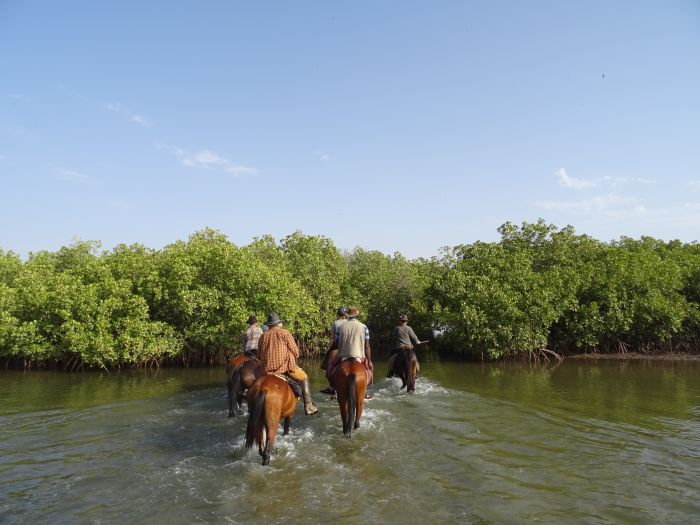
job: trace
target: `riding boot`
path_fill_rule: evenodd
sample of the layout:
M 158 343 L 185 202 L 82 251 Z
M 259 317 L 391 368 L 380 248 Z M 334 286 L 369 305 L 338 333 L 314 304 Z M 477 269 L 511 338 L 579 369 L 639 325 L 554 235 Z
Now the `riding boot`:
M 312 415 L 318 412 L 317 408 L 312 401 L 311 397 L 310 388 L 310 384 L 308 378 L 301 383 L 305 414 L 308 415 Z

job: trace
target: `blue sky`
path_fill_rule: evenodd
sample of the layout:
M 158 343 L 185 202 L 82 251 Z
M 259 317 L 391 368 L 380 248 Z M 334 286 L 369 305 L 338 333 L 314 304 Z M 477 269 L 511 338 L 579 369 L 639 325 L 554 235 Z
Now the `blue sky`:
M 505 222 L 545 220 L 605 240 L 648 235 L 664 239 L 698 240 L 700 229 L 700 3 L 696 1 L 622 1 L 250 2 L 32 2 L 0 0 L 0 248 L 20 253 L 61 247 L 77 239 L 102 241 L 104 248 L 135 241 L 157 249 L 208 226 L 220 230 L 239 246 L 267 233 L 279 239 L 299 229 L 308 234 L 329 236 L 341 250 L 362 247 L 413 257 L 438 255 L 440 247 L 498 239 L 497 227 Z

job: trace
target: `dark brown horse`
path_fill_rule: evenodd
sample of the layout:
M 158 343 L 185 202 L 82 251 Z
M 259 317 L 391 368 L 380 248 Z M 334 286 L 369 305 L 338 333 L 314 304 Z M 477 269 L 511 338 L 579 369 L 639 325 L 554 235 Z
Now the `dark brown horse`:
M 397 355 L 392 368 L 391 373 L 402 380 L 402 384 L 401 389 L 406 388 L 408 394 L 415 392 L 416 378 L 418 374 L 419 368 L 418 360 L 415 351 L 412 349 L 404 349 L 398 351 Z
M 243 362 L 239 367 L 233 370 L 229 377 L 228 385 L 229 417 L 235 416 L 236 410 L 241 407 L 245 393 L 262 373 L 259 360 L 255 358 Z
M 296 409 L 298 400 L 291 388 L 285 380 L 273 374 L 265 374 L 258 378 L 248 390 L 247 398 L 249 410 L 249 415 L 246 430 L 246 438 L 245 445 L 246 449 L 251 449 L 254 443 L 258 443 L 258 451 L 262 458 L 262 465 L 268 465 L 270 461 L 270 453 L 275 443 L 278 425 L 284 418 L 284 435 L 288 434 L 290 423 Z
M 352 429 L 359 428 L 368 381 L 367 376 L 367 369 L 363 363 L 350 359 L 341 362 L 333 371 L 332 378 L 332 382 L 335 388 L 343 425 L 343 432 L 346 437 L 351 438 Z

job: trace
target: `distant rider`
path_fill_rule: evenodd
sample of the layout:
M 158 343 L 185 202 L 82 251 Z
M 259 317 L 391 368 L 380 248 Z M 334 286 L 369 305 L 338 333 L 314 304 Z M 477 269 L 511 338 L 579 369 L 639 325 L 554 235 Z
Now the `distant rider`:
M 420 341 L 413 330 L 408 324 L 408 314 L 399 314 L 399 325 L 394 328 L 391 338 L 392 348 L 392 352 L 388 361 L 388 370 L 387 377 L 393 377 L 393 366 L 399 351 L 408 351 L 414 348 L 414 345 L 420 344 Z M 420 370 L 418 366 L 417 371 Z
M 247 322 L 249 328 L 244 331 L 242 337 L 242 345 L 244 354 L 253 357 L 257 356 L 257 351 L 259 340 L 263 332 L 263 331 L 258 325 L 258 318 L 254 315 L 250 315 Z

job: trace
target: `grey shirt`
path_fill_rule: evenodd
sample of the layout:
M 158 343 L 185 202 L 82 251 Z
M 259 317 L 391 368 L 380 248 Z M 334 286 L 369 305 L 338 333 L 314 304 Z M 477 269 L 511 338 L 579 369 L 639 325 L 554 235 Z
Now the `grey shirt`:
M 392 343 L 393 349 L 398 349 L 404 347 L 412 348 L 413 344 L 417 344 L 420 342 L 413 330 L 409 325 L 400 325 L 394 328 L 392 335 Z

